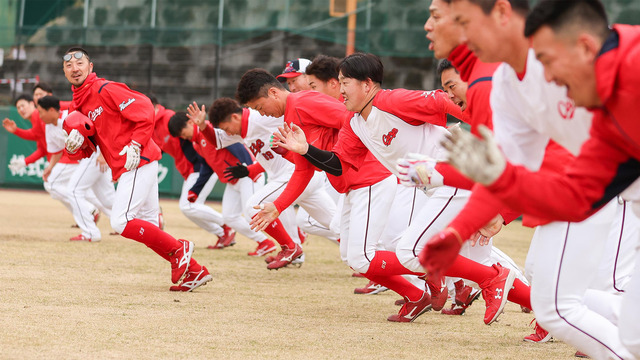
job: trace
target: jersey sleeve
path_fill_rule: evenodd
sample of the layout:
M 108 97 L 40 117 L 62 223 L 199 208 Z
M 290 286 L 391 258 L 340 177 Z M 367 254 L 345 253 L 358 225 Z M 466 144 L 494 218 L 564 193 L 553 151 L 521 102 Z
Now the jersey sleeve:
M 108 103 L 120 112 L 123 118 L 136 124 L 130 138 L 143 146 L 147 144 L 153 135 L 155 122 L 155 113 L 154 108 L 149 98 L 142 94 L 132 90 L 122 83 L 111 82 L 103 86 L 99 92 L 102 98 Z
M 274 201 L 274 205 L 280 213 L 293 204 L 304 191 L 314 175 L 314 168 L 305 158 L 298 154 L 294 154 L 295 165 L 295 169 L 290 179 L 285 188 L 278 198 Z
M 224 148 L 236 143 L 244 143 L 244 139 L 239 135 L 229 135 L 224 131 L 215 127 L 215 136 L 216 142 L 215 140 L 216 148 L 219 149 Z
M 313 91 L 307 91 L 299 95 L 295 100 L 293 107 L 287 107 L 289 111 L 285 115 L 286 121 L 295 123 L 303 128 L 306 126 L 313 125 L 336 129 L 340 129 L 345 119 L 351 118 L 352 112 L 348 111 L 344 105 L 332 97 L 324 94 Z
M 338 135 L 338 140 L 332 150 L 340 159 L 342 163 L 355 168 L 355 169 L 359 169 L 365 161 L 366 156 L 369 152 L 367 147 L 362 142 L 358 136 L 356 135 L 351 126 L 350 121 L 346 121 L 343 126 Z
M 465 117 L 462 113 L 461 109 L 450 100 L 446 93 L 440 90 L 424 91 L 400 89 L 393 90 L 382 90 L 374 99 L 373 106 L 392 114 L 412 125 L 420 125 L 426 123 L 445 127 L 447 123 L 447 114 L 464 121 Z
M 640 174 L 640 162 L 628 156 L 626 152 L 612 142 L 616 140 L 608 140 L 595 134 L 584 144 L 579 155 L 564 174 L 539 172 L 534 173 L 521 166 L 509 164 L 503 173 L 494 184 L 487 188 L 507 205 L 516 210 L 541 218 L 560 221 L 582 221 L 591 215 L 634 182 Z

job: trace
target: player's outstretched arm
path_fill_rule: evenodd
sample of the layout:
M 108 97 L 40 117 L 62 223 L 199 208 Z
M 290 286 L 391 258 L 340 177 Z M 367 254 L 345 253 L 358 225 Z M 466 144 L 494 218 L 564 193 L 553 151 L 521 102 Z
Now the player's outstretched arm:
M 206 128 L 206 115 L 205 106 L 203 105 L 199 108 L 195 101 L 187 107 L 187 116 L 189 119 L 194 121 L 201 131 Z

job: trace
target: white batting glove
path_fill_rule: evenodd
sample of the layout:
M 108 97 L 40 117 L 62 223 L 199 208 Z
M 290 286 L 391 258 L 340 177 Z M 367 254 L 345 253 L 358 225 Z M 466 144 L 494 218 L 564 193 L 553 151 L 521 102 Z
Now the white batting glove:
M 73 154 L 74 153 L 83 145 L 84 141 L 84 136 L 76 129 L 72 129 L 70 133 L 68 135 L 65 140 L 65 146 L 68 152 Z
M 13 158 L 8 166 L 8 167 L 12 172 L 16 173 L 21 171 L 22 169 L 26 168 L 26 164 L 24 159 L 22 158 Z
M 451 129 L 451 134 L 441 143 L 449 152 L 449 163 L 455 167 L 466 176 L 475 181 L 484 185 L 489 185 L 495 182 L 505 170 L 506 166 L 506 160 L 495 142 L 492 132 L 486 126 L 480 125 L 478 130 L 483 139 L 480 139 L 468 132 L 458 129 Z
M 441 186 L 443 181 L 442 177 L 435 169 L 437 162 L 436 160 L 424 155 L 413 153 L 409 153 L 406 158 L 401 158 L 397 160 L 396 168 L 399 174 L 398 178 L 403 186 L 414 187 L 431 188 L 437 186 Z
M 121 156 L 126 154 L 126 162 L 124 166 L 127 171 L 129 171 L 137 168 L 140 162 L 140 152 L 141 154 L 140 144 L 132 140 L 129 144 L 124 147 L 119 154 Z

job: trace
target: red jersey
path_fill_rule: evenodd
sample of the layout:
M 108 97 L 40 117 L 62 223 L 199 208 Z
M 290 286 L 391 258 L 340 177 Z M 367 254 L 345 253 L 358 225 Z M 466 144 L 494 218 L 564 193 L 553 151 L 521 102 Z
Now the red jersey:
M 344 122 L 351 118 L 353 113 L 347 110 L 345 106 L 333 97 L 314 91 L 303 91 L 295 93 L 290 93 L 287 98 L 284 119 L 285 123 L 293 123 L 299 126 L 305 133 L 308 143 L 322 150 L 331 151 L 338 140 L 338 135 Z M 337 177 L 330 174 L 326 174 L 333 187 L 340 193 L 345 193 L 349 190 L 356 189 L 372 185 L 388 177 L 392 174 L 381 165 L 371 153 L 367 153 L 364 163 L 359 170 L 345 167 L 341 176 Z M 284 191 L 273 203 L 280 213 L 292 204 L 302 193 L 313 175 L 315 167 L 299 154 L 294 154 L 294 160 L 296 167 L 294 172 Z
M 169 119 L 176 113 L 172 110 L 167 109 L 161 105 L 157 105 L 158 111 L 156 114 L 156 119 L 154 131 L 152 138 L 155 143 L 160 147 L 162 151 L 173 157 L 175 166 L 184 179 L 186 180 L 189 175 L 194 172 L 193 164 L 186 158 L 181 147 L 180 140 L 178 137 L 172 137 L 169 132 L 168 127 Z
M 19 137 L 26 140 L 35 141 L 36 143 L 36 150 L 31 154 L 25 158 L 25 162 L 27 165 L 33 163 L 45 155 L 48 161 L 50 159 L 50 155 L 47 151 L 45 132 L 45 123 L 40 119 L 38 111 L 34 111 L 30 117 L 30 121 L 33 126 L 29 129 L 25 129 L 17 128 L 14 134 Z
M 122 83 L 109 81 L 97 77 L 95 73 L 91 73 L 80 87 L 72 87 L 74 97 L 69 111 L 77 110 L 85 115 L 94 122 L 96 133 L 91 139 L 100 147 L 101 152 L 112 171 L 114 182 L 126 171 L 124 167 L 126 156 L 119 155 L 120 151 L 133 140 L 141 145 L 140 166 L 161 159 L 161 152 L 159 147 L 152 139 L 155 121 L 155 112 L 150 100 L 144 95 L 131 89 Z M 79 150 L 73 157 L 89 157 L 91 149 Z
M 235 184 L 239 179 L 234 179 L 230 181 L 225 177 L 224 170 L 230 166 L 234 166 L 239 162 L 238 158 L 225 148 L 220 149 L 216 149 L 216 143 L 207 141 L 207 137 L 214 138 L 216 132 L 210 123 L 207 123 L 207 128 L 201 132 L 196 124 L 193 125 L 194 129 L 191 141 L 195 150 L 205 159 L 207 163 L 214 171 L 218 177 L 218 180 L 223 183 L 228 183 Z M 204 132 L 208 132 L 207 136 L 205 136 Z
M 571 164 L 565 174 L 552 174 L 532 173 L 524 168 L 509 164 L 498 180 L 488 188 L 507 204 L 524 212 L 557 220 L 572 221 L 581 221 L 588 217 L 638 179 L 640 174 L 640 130 L 635 119 L 640 110 L 639 95 L 640 69 L 640 26 L 622 25 L 615 25 L 610 35 L 604 43 L 595 65 L 598 95 L 605 106 L 593 110 L 594 116 L 591 131 L 591 138 L 585 142 L 575 162 Z M 631 200 L 640 200 L 639 193 L 630 193 Z M 542 203 L 538 199 L 546 199 Z

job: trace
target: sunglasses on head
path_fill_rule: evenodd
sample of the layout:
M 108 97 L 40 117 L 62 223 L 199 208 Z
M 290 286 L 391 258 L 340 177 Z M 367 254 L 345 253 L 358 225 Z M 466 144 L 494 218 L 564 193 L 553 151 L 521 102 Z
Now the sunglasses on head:
M 84 56 L 84 53 L 80 51 L 78 51 L 72 54 L 71 53 L 63 55 L 63 61 L 69 61 L 73 58 L 80 59 Z

